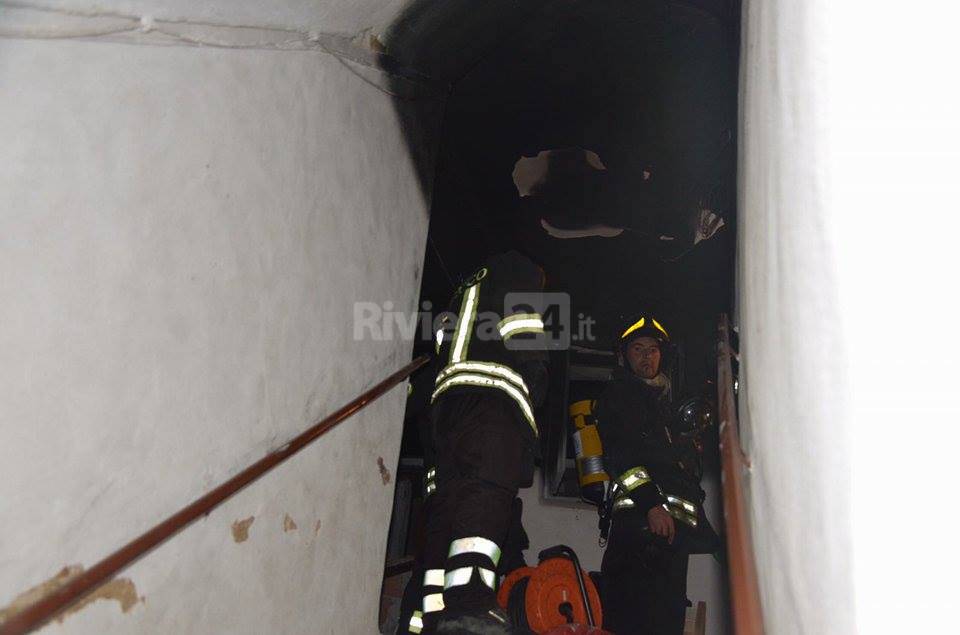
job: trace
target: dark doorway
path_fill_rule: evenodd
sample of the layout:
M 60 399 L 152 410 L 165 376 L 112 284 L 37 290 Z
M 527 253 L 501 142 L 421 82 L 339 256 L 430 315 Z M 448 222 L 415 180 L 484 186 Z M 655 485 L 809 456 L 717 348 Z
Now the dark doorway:
M 422 0 L 411 5 L 392 27 L 385 42 L 387 57 L 447 93 L 436 161 L 420 161 L 422 187 L 433 202 L 420 301 L 441 312 L 458 284 L 490 253 L 518 248 L 545 267 L 549 290 L 569 294 L 571 321 L 592 321 L 590 336 L 576 342 L 577 347 L 609 353 L 614 331 L 624 316 L 642 309 L 655 312 L 682 343 L 682 381 L 690 387 L 702 385 L 714 376 L 714 338 L 717 315 L 732 308 L 736 222 L 737 71 L 739 47 L 740 0 L 578 2 L 573 0 L 525 1 Z M 543 438 L 546 456 L 557 453 L 556 437 L 569 433 L 566 412 L 569 382 L 557 380 L 552 386 Z M 415 99 L 397 98 L 396 108 L 404 123 L 412 155 L 422 156 L 420 109 Z M 410 468 L 422 454 L 416 423 L 417 411 L 410 411 L 405 432 L 401 459 Z M 432 352 L 432 340 L 417 342 L 416 353 Z M 411 550 L 417 542 L 415 526 L 405 529 Z

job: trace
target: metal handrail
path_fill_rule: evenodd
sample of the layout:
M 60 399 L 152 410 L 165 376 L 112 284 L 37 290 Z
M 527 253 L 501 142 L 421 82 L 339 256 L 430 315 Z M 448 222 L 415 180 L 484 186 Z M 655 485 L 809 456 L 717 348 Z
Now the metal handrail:
M 177 512 L 38 601 L 13 615 L 0 626 L 0 635 L 19 635 L 40 627 L 109 581 L 124 569 L 244 488 L 304 448 L 334 427 L 375 400 L 429 362 L 429 357 L 425 355 L 417 358 L 332 414 L 324 418 L 280 448 L 272 452 Z
M 744 492 L 743 476 L 746 466 L 738 432 L 738 421 L 735 400 L 728 317 L 725 313 L 720 318 L 718 352 L 718 396 L 719 400 L 722 488 L 731 595 L 731 602 L 734 631 L 738 635 L 759 635 L 763 633 L 763 626 L 758 581 L 746 511 L 747 507 Z

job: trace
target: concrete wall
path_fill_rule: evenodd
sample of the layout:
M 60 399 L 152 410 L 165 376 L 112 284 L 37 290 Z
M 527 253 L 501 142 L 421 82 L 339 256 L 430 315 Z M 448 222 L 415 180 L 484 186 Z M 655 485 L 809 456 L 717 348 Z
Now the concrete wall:
M 599 533 L 596 508 L 584 504 L 547 502 L 539 495 L 542 490 L 541 474 L 538 470 L 534 486 L 519 492 L 524 505 L 523 523 L 530 540 L 530 548 L 525 554 L 528 564 L 534 566 L 537 562 L 537 555 L 542 549 L 565 543 L 576 552 L 583 568 L 589 571 L 600 571 L 604 551 L 598 544 Z M 718 562 L 710 555 L 696 555 L 691 557 L 688 578 L 688 597 L 695 605 L 699 600 L 707 603 L 707 635 L 723 635 L 726 631 L 726 610 L 727 600 L 724 585 L 724 574 Z M 706 475 L 702 484 L 707 494 L 705 505 L 707 514 L 716 529 L 722 532 L 722 521 L 719 483 L 710 475 Z
M 377 70 L 346 65 L 319 51 L 232 50 L 144 44 L 134 37 L 130 43 L 0 38 L 0 365 L 0 608 L 72 564 L 86 567 L 409 361 L 410 342 L 353 340 L 353 302 L 390 300 L 398 310 L 415 310 L 428 212 L 390 97 L 369 85 L 383 79 Z M 375 633 L 379 587 L 406 391 L 400 387 L 132 567 L 96 601 L 46 632 Z M 305 18 L 302 12 L 257 16 L 263 3 L 180 3 L 203 17 L 293 23 Z M 132 11 L 160 3 L 119 2 L 116 9 Z M 326 15 L 316 7 L 310 26 L 322 25 Z M 331 30 L 361 26 L 347 19 Z

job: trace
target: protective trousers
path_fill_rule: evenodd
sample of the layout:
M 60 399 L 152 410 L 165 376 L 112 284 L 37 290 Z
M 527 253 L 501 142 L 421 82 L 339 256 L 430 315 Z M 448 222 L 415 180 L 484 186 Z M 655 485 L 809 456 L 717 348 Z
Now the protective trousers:
M 425 625 L 434 624 L 441 610 L 450 616 L 494 608 L 498 568 L 511 523 L 514 500 L 519 488 L 531 486 L 533 473 L 533 453 L 526 423 L 518 418 L 515 404 L 496 393 L 480 390 L 443 396 L 435 403 L 434 414 L 435 445 L 437 452 L 437 489 L 431 515 L 427 523 L 424 563 L 423 615 Z
M 647 528 L 646 513 L 638 509 L 616 511 L 608 546 L 602 561 L 602 588 L 603 628 L 618 635 L 682 635 L 687 604 L 686 587 L 689 556 L 687 552 L 674 549 L 663 540 L 652 535 Z
M 422 608 L 424 573 L 424 560 L 422 552 L 416 559 L 415 565 L 410 578 L 405 588 L 401 602 L 397 633 L 402 634 L 411 633 L 415 635 L 422 632 L 424 626 Z M 425 498 L 422 508 L 423 517 L 427 519 L 431 517 L 436 499 L 435 495 L 431 492 Z
M 402 598 L 397 635 L 416 634 L 423 632 L 424 625 L 422 608 L 424 591 L 424 571 L 423 554 L 420 553 Z M 526 566 L 523 551 L 529 548 L 529 540 L 522 524 L 522 500 L 516 497 L 512 502 L 510 527 L 506 538 L 497 572 L 498 576 L 506 575 L 516 569 Z M 423 510 L 424 518 L 429 519 L 434 498 L 430 495 L 425 502 Z

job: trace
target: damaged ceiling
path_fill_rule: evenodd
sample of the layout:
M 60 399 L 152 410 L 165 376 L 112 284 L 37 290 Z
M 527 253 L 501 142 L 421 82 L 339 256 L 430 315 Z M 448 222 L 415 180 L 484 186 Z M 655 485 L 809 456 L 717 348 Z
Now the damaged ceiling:
M 689 339 L 711 338 L 717 313 L 729 309 L 735 236 L 735 149 L 737 36 L 739 4 L 733 0 L 690 2 L 578 1 L 478 3 L 448 0 L 413 3 L 387 31 L 388 55 L 450 87 L 432 196 L 431 243 L 425 269 L 423 298 L 443 305 L 459 276 L 467 273 L 489 252 L 518 247 L 545 265 L 551 289 L 570 292 L 574 311 L 594 316 L 604 337 L 616 326 L 617 315 L 650 307 Z M 519 160 L 564 148 L 551 159 L 532 196 L 523 196 L 513 177 Z M 596 155 L 603 169 L 585 155 L 584 150 Z

